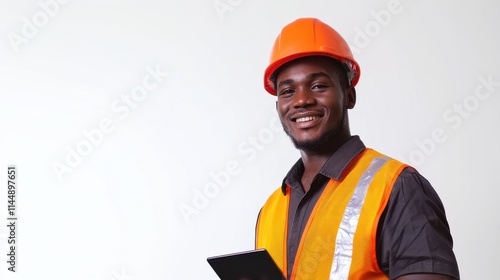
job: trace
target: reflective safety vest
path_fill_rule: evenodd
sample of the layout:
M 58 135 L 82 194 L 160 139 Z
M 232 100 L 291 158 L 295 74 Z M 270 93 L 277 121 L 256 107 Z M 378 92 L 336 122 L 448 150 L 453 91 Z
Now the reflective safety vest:
M 339 181 L 331 179 L 328 183 L 313 209 L 305 227 L 298 248 L 290 278 L 294 280 L 316 280 L 331 279 L 368 280 L 389 279 L 379 268 L 376 255 L 376 239 L 377 227 L 380 217 L 386 206 L 395 180 L 407 165 L 383 155 L 371 149 L 365 149 L 361 154 L 351 161 L 342 174 Z M 256 234 L 256 248 L 266 248 L 285 275 L 287 271 L 287 228 L 290 187 L 288 186 L 285 196 L 280 188 L 271 195 L 260 212 Z

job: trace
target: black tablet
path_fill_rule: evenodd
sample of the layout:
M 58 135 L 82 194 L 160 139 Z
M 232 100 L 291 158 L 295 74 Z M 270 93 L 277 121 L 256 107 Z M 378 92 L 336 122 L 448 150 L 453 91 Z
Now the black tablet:
M 282 273 L 267 251 L 264 249 L 254 250 L 235 253 L 225 255 L 215 256 L 207 258 L 208 263 L 210 264 L 221 280 L 286 280 Z

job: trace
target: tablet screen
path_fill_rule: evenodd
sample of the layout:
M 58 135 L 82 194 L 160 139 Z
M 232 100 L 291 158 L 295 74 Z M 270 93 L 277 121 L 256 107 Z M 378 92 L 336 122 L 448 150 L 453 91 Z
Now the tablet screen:
M 218 256 L 209 257 L 207 260 L 221 280 L 286 280 L 278 267 L 269 254 L 266 249 L 257 249 L 259 250 L 254 250 Z

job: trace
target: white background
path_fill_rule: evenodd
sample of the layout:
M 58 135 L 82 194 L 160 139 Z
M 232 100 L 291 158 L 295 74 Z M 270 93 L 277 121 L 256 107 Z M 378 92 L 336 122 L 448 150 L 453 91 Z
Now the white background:
M 256 216 L 265 199 L 281 182 L 283 176 L 299 155 L 285 135 L 276 127 L 275 98 L 263 90 L 262 77 L 275 38 L 283 26 L 299 17 L 318 17 L 338 30 L 353 48 L 362 73 L 357 89 L 358 101 L 350 116 L 352 134 L 360 135 L 367 146 L 412 164 L 432 183 L 444 202 L 453 236 L 462 279 L 495 279 L 499 257 L 498 182 L 500 129 L 498 109 L 500 105 L 499 3 L 491 0 L 461 2 L 424 0 L 330 1 L 197 0 L 193 1 L 2 1 L 0 5 L 0 168 L 4 177 L 0 193 L 0 279 L 144 280 L 169 279 L 218 279 L 205 260 L 208 256 L 252 249 Z M 16 273 L 7 271 L 7 167 L 10 163 L 18 166 L 18 241 Z M 154 88 L 128 104 L 123 100 L 150 75 L 151 69 L 162 72 Z M 111 128 L 105 132 L 96 132 L 103 120 Z M 85 153 L 78 161 L 75 154 L 78 148 Z M 95 135 L 91 145 L 85 134 Z M 59 166 L 59 179 L 54 166 Z

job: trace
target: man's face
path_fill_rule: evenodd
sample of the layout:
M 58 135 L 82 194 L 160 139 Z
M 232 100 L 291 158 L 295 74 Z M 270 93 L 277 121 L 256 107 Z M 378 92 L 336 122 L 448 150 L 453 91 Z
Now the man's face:
M 344 87 L 347 85 L 341 83 L 344 73 L 342 68 L 332 62 L 330 58 L 320 57 L 306 57 L 288 63 L 280 70 L 276 78 L 277 110 L 285 132 L 289 135 L 297 148 L 303 150 L 320 149 L 323 145 L 332 143 L 344 133 L 350 134 L 346 117 L 346 110 L 353 107 L 355 103 L 346 104 Z

